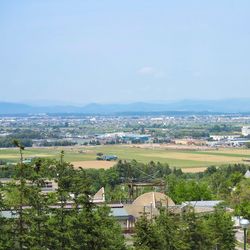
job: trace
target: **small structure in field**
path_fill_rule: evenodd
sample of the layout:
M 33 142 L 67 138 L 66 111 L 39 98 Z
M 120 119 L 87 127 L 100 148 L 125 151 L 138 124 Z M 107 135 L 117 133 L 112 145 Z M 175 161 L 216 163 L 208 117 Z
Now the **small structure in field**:
M 110 161 L 114 160 L 114 161 L 118 159 L 119 158 L 115 155 L 98 155 L 96 159 L 99 160 Z

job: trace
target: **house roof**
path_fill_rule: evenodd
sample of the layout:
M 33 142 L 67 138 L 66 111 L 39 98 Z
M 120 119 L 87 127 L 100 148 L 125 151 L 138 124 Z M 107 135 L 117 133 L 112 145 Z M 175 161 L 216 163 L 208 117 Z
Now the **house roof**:
M 17 218 L 18 216 L 16 213 L 10 210 L 4 210 L 6 211 L 1 211 L 0 214 L 1 217 L 9 219 L 13 218 Z
M 176 204 L 172 201 L 172 199 L 168 197 L 168 196 L 163 193 L 157 192 L 147 192 L 149 193 L 145 193 L 135 199 L 132 204 L 135 206 L 151 206 L 151 203 L 155 208 L 158 203 L 159 203 L 164 206 L 171 206 Z
M 182 203 L 183 206 L 187 205 L 195 207 L 203 207 L 212 208 L 216 206 L 222 202 L 221 200 L 209 200 L 207 201 L 187 201 Z
M 135 199 L 132 204 L 125 204 L 124 207 L 129 214 L 132 215 L 137 218 L 141 216 L 144 213 L 149 214 L 155 216 L 159 214 L 159 209 L 156 207 L 161 206 L 167 207 L 168 206 L 173 206 L 175 205 L 171 198 L 170 198 L 166 195 L 162 193 L 156 192 L 149 192 L 143 194 Z
M 247 171 L 244 176 L 246 178 L 250 178 L 250 170 L 247 170 Z
M 97 203 L 102 202 L 100 203 L 105 202 L 105 191 L 103 186 L 93 197 L 92 200 L 92 202 Z
M 129 218 L 129 214 L 127 212 L 124 208 L 111 208 L 111 215 L 115 217 L 116 218 L 122 218 L 127 219 Z

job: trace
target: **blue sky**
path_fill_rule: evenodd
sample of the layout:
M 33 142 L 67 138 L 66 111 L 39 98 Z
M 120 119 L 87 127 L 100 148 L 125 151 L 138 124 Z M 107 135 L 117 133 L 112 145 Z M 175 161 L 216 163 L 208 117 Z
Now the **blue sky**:
M 92 102 L 107 103 L 115 102 L 158 101 L 189 99 L 217 99 L 250 97 L 250 0 L 208 0 L 204 1 L 168 0 L 128 0 L 124 1 L 94 0 L 57 0 L 25 1 L 25 0 L 0 1 L 0 101 L 8 101 L 36 103 L 48 102 L 63 103 L 74 103 L 83 104 Z

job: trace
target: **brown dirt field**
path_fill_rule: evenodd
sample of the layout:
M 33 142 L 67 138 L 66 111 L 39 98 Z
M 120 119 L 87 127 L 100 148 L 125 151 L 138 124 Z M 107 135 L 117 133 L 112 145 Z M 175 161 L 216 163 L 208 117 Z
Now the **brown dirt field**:
M 72 162 L 72 163 L 76 169 L 77 168 L 81 167 L 84 168 L 94 168 L 98 169 L 102 168 L 107 169 L 115 165 L 117 163 L 114 161 L 75 161 L 77 162 Z
M 113 161 L 79 161 L 75 162 L 72 162 L 75 168 L 83 167 L 81 168 L 95 168 L 99 169 L 102 168 L 106 169 L 111 167 L 115 165 L 117 163 Z M 206 167 L 199 167 L 195 168 L 182 168 L 182 171 L 185 173 L 193 173 L 202 172 L 206 170 Z
M 230 153 L 233 154 L 245 154 L 245 155 L 249 154 L 250 157 L 250 149 L 239 149 L 225 148 L 227 149 L 223 148 L 219 148 L 219 150 L 217 152 L 225 153 L 230 154 Z
M 196 168 L 181 168 L 182 170 L 182 172 L 187 173 L 194 173 L 203 172 L 208 168 L 204 167 L 198 167 Z
M 14 155 L 10 154 L 5 154 L 7 155 L 1 155 L 0 158 L 3 159 L 19 159 L 19 155 L 18 154 L 16 155 L 12 154 Z M 40 157 L 49 157 L 52 155 L 44 154 L 39 154 L 35 155 L 35 156 Z M 28 155 L 28 156 L 26 155 L 27 158 L 32 157 L 34 157 L 30 155 Z
M 5 154 L 7 155 L 1 155 L 1 159 L 12 159 L 13 158 L 14 159 L 18 157 L 15 155 L 9 155 Z
M 168 149 L 185 150 L 211 150 L 211 147 L 205 146 L 187 145 L 169 144 L 153 144 L 149 143 L 151 144 L 130 144 L 125 146 L 130 147 L 138 148 L 151 149 Z

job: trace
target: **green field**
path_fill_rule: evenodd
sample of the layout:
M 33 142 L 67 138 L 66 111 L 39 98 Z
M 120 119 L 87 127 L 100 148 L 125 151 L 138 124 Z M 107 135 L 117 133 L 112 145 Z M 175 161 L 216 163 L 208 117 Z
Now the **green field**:
M 119 159 L 130 160 L 135 159 L 138 161 L 146 163 L 146 162 L 153 161 L 165 162 L 174 167 L 190 168 L 205 167 L 213 165 L 220 165 L 234 163 L 248 163 L 244 160 L 250 158 L 250 150 L 246 149 L 230 149 L 208 150 L 202 150 L 198 151 L 192 149 L 188 150 L 160 148 L 146 148 L 134 147 L 123 145 L 115 145 L 113 146 L 104 146 L 82 147 L 49 148 L 27 148 L 24 152 L 24 158 L 35 157 L 46 157 L 59 159 L 60 152 L 63 148 L 65 152 L 65 160 L 72 162 L 93 161 L 96 159 L 96 153 L 101 152 L 105 154 L 113 154 L 117 155 Z M 0 149 L 0 159 L 10 161 L 17 161 L 19 157 L 18 150 L 16 149 Z

